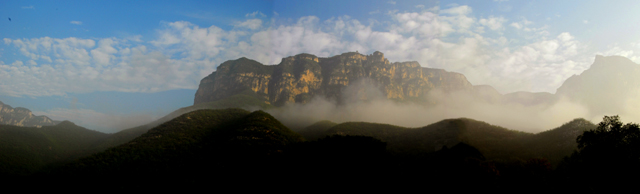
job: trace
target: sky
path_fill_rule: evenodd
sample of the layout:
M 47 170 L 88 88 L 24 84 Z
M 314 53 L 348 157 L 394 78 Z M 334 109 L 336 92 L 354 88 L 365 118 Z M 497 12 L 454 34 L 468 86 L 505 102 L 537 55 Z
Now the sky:
M 149 122 L 179 108 L 191 105 L 200 80 L 212 72 L 224 61 L 245 57 L 267 64 L 278 64 L 283 57 L 304 53 L 325 57 L 356 51 L 367 55 L 380 50 L 391 62 L 418 61 L 422 66 L 463 73 L 473 85 L 489 84 L 503 94 L 519 91 L 544 92 L 554 93 L 564 80 L 589 68 L 596 55 L 620 55 L 640 63 L 640 11 L 640 1 L 522 1 L 506 0 L 460 1 L 260 1 L 247 1 L 0 1 L 0 101 L 11 106 L 28 108 L 38 115 L 45 115 L 55 120 L 69 120 L 87 128 L 110 133 Z

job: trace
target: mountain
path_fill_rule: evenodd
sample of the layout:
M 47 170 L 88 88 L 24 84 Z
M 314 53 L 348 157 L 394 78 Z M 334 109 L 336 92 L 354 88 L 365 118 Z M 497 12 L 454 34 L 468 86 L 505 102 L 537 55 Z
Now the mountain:
M 572 76 L 565 81 L 556 91 L 556 96 L 563 96 L 587 106 L 593 115 L 612 114 L 620 114 L 621 110 L 632 109 L 637 108 L 640 103 L 636 100 L 640 97 L 640 66 L 627 58 L 619 56 L 606 56 L 597 55 L 591 67 L 580 74 Z
M 79 160 L 62 169 L 59 173 L 73 177 L 84 177 L 88 176 L 100 179 L 107 179 L 121 176 L 125 180 L 135 181 L 139 176 L 161 181 L 171 180 L 193 182 L 201 182 L 223 175 L 219 173 L 237 173 L 249 170 L 271 169 L 269 162 L 259 163 L 262 159 L 280 155 L 285 146 L 294 143 L 303 141 L 302 137 L 287 128 L 269 114 L 261 111 L 250 112 L 239 109 L 220 109 L 216 110 L 197 110 L 180 116 L 151 129 L 147 132 L 129 142 L 109 149 L 105 151 Z M 202 180 L 204 174 L 212 176 L 205 176 Z
M 592 65 L 580 74 L 571 76 L 556 90 L 555 94 L 544 92 L 527 92 L 523 91 L 510 93 L 500 96 L 493 94 L 491 98 L 501 99 L 501 103 L 512 104 L 519 104 L 527 106 L 536 105 L 551 105 L 561 99 L 569 100 L 584 106 L 588 109 L 591 116 L 629 114 L 633 115 L 636 108 L 640 107 L 640 88 L 640 66 L 629 59 L 621 56 L 607 56 L 597 55 Z
M 182 115 L 193 111 L 205 109 L 217 109 L 238 108 L 251 109 L 256 108 L 265 109 L 273 107 L 273 106 L 262 101 L 251 91 L 245 91 L 223 99 L 205 103 L 198 104 L 178 109 L 159 119 L 147 124 L 131 128 L 125 129 L 111 135 L 99 146 L 101 149 L 105 149 L 123 144 L 128 142 L 145 133 L 151 129 Z
M 8 125 L 0 125 L 0 176 L 9 175 L 28 175 L 40 170 L 48 165 L 68 162 L 72 160 L 98 152 L 95 146 L 110 135 L 86 129 L 68 121 L 64 121 L 54 126 L 32 127 L 24 127 Z
M 243 58 L 227 61 L 218 66 L 217 70 L 201 80 L 199 88 L 195 96 L 194 105 L 223 99 L 245 91 L 251 91 L 265 103 L 277 106 L 281 106 L 287 103 L 306 103 L 314 96 L 318 95 L 339 101 L 345 99 L 344 87 L 366 80 L 383 93 L 382 95 L 389 99 L 400 100 L 423 99 L 431 90 L 438 89 L 445 91 L 473 91 L 473 87 L 467 80 L 464 75 L 439 69 L 421 67 L 418 62 L 398 62 L 390 63 L 381 52 L 376 52 L 370 55 L 365 55 L 355 52 L 344 53 L 340 55 L 324 58 L 308 54 L 300 54 L 282 59 L 281 63 L 274 65 L 264 65 L 251 59 Z M 365 91 L 353 91 L 357 98 L 365 99 L 373 97 Z
M 457 92 L 455 95 L 471 96 L 471 100 L 496 104 L 520 104 L 525 106 L 552 105 L 560 99 L 565 98 L 583 104 L 588 107 L 593 115 L 610 114 L 617 114 L 629 104 L 640 104 L 634 100 L 640 97 L 640 75 L 640 66 L 621 56 L 597 56 L 592 66 L 581 74 L 570 77 L 557 90 L 555 94 L 544 92 L 528 92 L 524 91 L 502 94 L 489 85 L 472 85 L 463 74 L 443 70 L 423 67 L 417 62 L 389 62 L 381 52 L 377 51 L 370 55 L 365 55 L 355 52 L 350 52 L 326 58 L 320 57 L 310 54 L 300 54 L 284 58 L 278 65 L 265 65 L 245 57 L 221 63 L 215 72 L 202 79 L 194 99 L 194 105 L 223 100 L 235 95 L 241 94 L 260 106 L 281 106 L 287 103 L 307 103 L 316 95 L 340 102 L 350 99 L 366 100 L 380 96 L 397 101 L 410 101 L 431 104 L 435 103 L 428 94 L 434 91 L 441 91 L 446 93 Z M 349 89 L 348 87 L 357 84 L 368 86 Z
M 55 121 L 45 116 L 37 116 L 33 115 L 31 111 L 25 108 L 19 107 L 13 108 L 10 106 L 1 102 L 0 103 L 0 124 L 9 125 L 31 127 L 38 127 L 55 125 L 61 121 Z

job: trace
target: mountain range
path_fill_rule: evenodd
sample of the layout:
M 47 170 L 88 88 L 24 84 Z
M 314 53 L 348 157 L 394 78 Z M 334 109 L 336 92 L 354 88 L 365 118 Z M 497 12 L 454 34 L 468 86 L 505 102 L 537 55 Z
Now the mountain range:
M 102 181 L 123 180 L 134 187 L 138 186 L 136 181 L 171 184 L 175 181 L 198 186 L 226 176 L 228 182 L 250 179 L 257 182 L 269 179 L 270 174 L 285 173 L 292 181 L 301 176 L 317 181 L 318 177 L 346 175 L 356 169 L 362 179 L 376 177 L 376 173 L 406 177 L 413 172 L 446 175 L 447 180 L 464 177 L 467 182 L 482 180 L 487 183 L 501 182 L 499 188 L 512 184 L 521 185 L 525 183 L 508 182 L 513 177 L 543 177 L 532 182 L 547 184 L 549 172 L 577 149 L 576 138 L 585 131 L 595 129 L 596 125 L 584 119 L 574 119 L 561 126 L 538 133 L 531 133 L 514 130 L 467 118 L 452 118 L 419 127 L 405 127 L 381 123 L 320 121 L 303 128 L 290 128 L 269 113 L 261 110 L 247 111 L 247 107 L 266 110 L 277 109 L 290 104 L 306 104 L 317 96 L 335 100 L 340 104 L 348 104 L 349 100 L 368 101 L 381 96 L 392 101 L 431 105 L 438 102 L 429 99 L 431 92 L 440 92 L 451 95 L 469 95 L 471 99 L 491 104 L 518 104 L 524 106 L 550 105 L 564 98 L 582 103 L 595 113 L 615 112 L 625 108 L 636 93 L 640 80 L 634 76 L 640 67 L 626 58 L 598 56 L 590 69 L 567 80 L 555 94 L 523 92 L 501 94 L 492 87 L 485 85 L 471 85 L 462 74 L 422 67 L 416 62 L 389 62 L 380 51 L 367 56 L 354 52 L 326 58 L 319 58 L 307 53 L 285 58 L 279 65 L 264 65 L 246 58 L 223 62 L 217 70 L 202 80 L 192 106 L 181 108 L 156 121 L 112 134 L 105 134 L 80 127 L 68 121 L 61 122 L 49 121 L 56 125 L 49 126 L 39 125 L 27 126 L 29 118 L 49 119 L 34 116 L 26 109 L 14 108 L 0 103 L 2 110 L 13 115 L 0 117 L 11 122 L 0 126 L 0 178 L 34 175 L 48 181 L 53 177 L 72 178 L 63 180 L 83 181 L 87 187 L 100 185 Z M 443 180 L 438 177 L 423 178 L 423 181 Z M 360 84 L 373 87 L 349 87 Z M 301 172 L 313 172 L 303 176 Z
M 62 121 L 56 121 L 52 120 L 46 116 L 36 116 L 28 109 L 20 107 L 13 108 L 9 105 L 5 104 L 0 101 L 0 124 L 9 125 L 31 127 L 38 127 L 56 125 Z
M 635 100 L 640 96 L 640 66 L 628 59 L 620 56 L 606 56 L 597 55 L 591 67 L 580 74 L 571 76 L 560 86 L 554 94 L 546 92 L 528 92 L 524 91 L 502 94 L 489 85 L 472 85 L 463 74 L 437 69 L 423 67 L 417 62 L 389 62 L 380 51 L 367 55 L 351 52 L 325 58 L 309 54 L 301 54 L 284 58 L 278 65 L 265 65 L 245 57 L 227 61 L 218 66 L 217 70 L 201 80 L 194 99 L 194 106 L 226 99 L 232 96 L 240 95 L 253 100 L 254 105 L 279 107 L 288 104 L 302 104 L 310 102 L 314 97 L 322 97 L 343 104 L 350 100 L 369 100 L 378 96 L 398 102 L 412 102 L 420 104 L 433 105 L 440 103 L 429 94 L 452 94 L 446 98 L 463 96 L 470 101 L 494 104 L 515 104 L 525 106 L 550 106 L 562 100 L 567 100 L 587 107 L 589 119 L 607 114 L 623 114 L 629 112 L 630 105 L 640 106 L 640 101 Z M 360 85 L 358 88 L 348 86 Z

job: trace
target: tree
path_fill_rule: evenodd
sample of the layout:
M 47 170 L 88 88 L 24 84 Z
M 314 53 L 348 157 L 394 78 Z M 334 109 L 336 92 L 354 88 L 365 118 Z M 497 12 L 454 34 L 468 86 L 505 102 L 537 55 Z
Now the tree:
M 635 123 L 624 124 L 620 121 L 619 116 L 605 116 L 602 122 L 599 123 L 597 129 L 585 132 L 577 138 L 579 153 L 582 156 L 583 160 L 605 160 L 617 163 L 624 162 L 638 163 L 640 158 L 640 126 Z
M 640 126 L 635 123 L 630 123 L 624 124 L 620 121 L 619 116 L 604 116 L 603 121 L 599 123 L 596 129 L 585 132 L 577 138 L 578 150 L 564 160 L 559 169 L 563 176 L 570 181 L 582 186 L 582 188 L 591 191 L 609 191 L 633 186 L 637 180 L 635 177 L 640 173 Z

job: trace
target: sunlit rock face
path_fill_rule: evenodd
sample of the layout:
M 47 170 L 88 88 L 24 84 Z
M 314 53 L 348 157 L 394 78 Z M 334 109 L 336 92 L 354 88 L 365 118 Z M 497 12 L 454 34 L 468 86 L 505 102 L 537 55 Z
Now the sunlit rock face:
M 217 70 L 202 80 L 195 97 L 194 104 L 209 102 L 225 98 L 247 90 L 250 90 L 263 97 L 266 102 L 278 106 L 290 103 L 305 103 L 309 101 L 315 96 L 320 96 L 339 101 L 343 98 L 345 87 L 367 80 L 367 85 L 379 89 L 386 98 L 395 100 L 422 99 L 432 90 L 439 89 L 444 92 L 459 91 L 474 91 L 473 87 L 462 74 L 442 70 L 422 67 L 418 62 L 398 62 L 390 63 L 388 59 L 384 58 L 384 54 L 377 51 L 370 55 L 365 55 L 355 52 L 345 53 L 327 58 L 322 58 L 309 54 L 304 54 L 283 58 L 280 64 L 274 65 L 264 65 L 256 61 L 245 58 L 227 61 L 221 64 Z M 371 98 L 367 92 L 355 91 L 359 98 L 364 99 Z
M 27 109 L 19 107 L 14 108 L 1 102 L 0 103 L 0 124 L 9 125 L 21 126 L 28 127 L 37 127 L 53 125 L 57 123 L 45 116 L 37 116 L 33 115 L 31 111 Z

